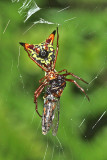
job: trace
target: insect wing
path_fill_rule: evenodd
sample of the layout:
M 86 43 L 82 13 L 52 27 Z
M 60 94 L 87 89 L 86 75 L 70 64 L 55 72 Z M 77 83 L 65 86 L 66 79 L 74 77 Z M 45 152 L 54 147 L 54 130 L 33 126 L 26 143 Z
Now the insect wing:
M 52 132 L 53 136 L 56 136 L 56 134 L 58 130 L 59 121 L 59 117 L 60 103 L 60 99 L 57 99 L 56 103 L 55 101 L 54 103 L 55 107 L 53 113 L 52 127 Z
M 44 107 L 42 119 L 42 134 L 45 135 L 46 135 L 48 131 L 49 131 L 52 124 L 52 115 L 53 111 L 52 113 L 52 107 L 53 103 L 46 97 L 44 100 Z
M 57 132 L 58 128 L 59 120 L 59 99 L 49 99 L 49 97 L 46 97 L 44 100 L 44 109 L 42 119 L 42 134 L 46 135 L 51 128 L 52 126 L 52 134 L 55 136 Z

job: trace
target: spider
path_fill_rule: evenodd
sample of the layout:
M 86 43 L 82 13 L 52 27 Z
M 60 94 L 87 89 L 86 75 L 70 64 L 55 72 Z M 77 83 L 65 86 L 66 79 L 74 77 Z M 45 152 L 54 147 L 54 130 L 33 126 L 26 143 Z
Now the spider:
M 59 119 L 59 101 L 65 87 L 66 87 L 66 83 L 67 81 L 73 83 L 84 93 L 88 100 L 89 100 L 89 98 L 85 91 L 75 80 L 66 78 L 69 74 L 79 80 L 83 81 L 84 83 L 88 84 L 86 81 L 72 73 L 73 72 L 69 72 L 65 69 L 62 70 L 57 72 L 55 69 L 56 62 L 58 54 L 59 48 L 58 39 L 59 41 L 58 26 L 57 29 L 57 41 L 56 54 L 53 47 L 54 35 L 55 37 L 56 30 L 54 30 L 46 40 L 46 41 L 37 45 L 35 45 L 19 42 L 24 48 L 27 52 L 29 57 L 40 67 L 45 71 L 45 76 L 41 79 L 39 81 L 40 85 L 36 91 L 34 93 L 34 102 L 36 105 L 35 109 L 36 109 L 37 114 L 42 118 L 42 134 L 46 135 L 47 133 L 50 129 L 52 126 L 52 131 L 53 135 L 56 135 L 58 129 Z M 41 116 L 38 110 L 37 99 L 45 87 L 46 89 L 45 94 L 43 98 L 44 98 L 44 106 L 43 115 Z M 63 74 L 59 74 L 62 73 L 63 71 Z

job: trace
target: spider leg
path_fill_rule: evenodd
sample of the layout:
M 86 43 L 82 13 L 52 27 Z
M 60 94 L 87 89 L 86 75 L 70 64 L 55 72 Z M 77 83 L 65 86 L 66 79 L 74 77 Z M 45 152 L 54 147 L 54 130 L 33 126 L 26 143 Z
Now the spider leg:
M 34 93 L 34 103 L 36 104 L 36 108 L 35 109 L 37 113 L 40 117 L 42 117 L 38 111 L 37 100 L 37 99 L 43 90 L 46 84 L 42 83 L 39 87 Z
M 53 66 L 53 71 L 55 68 L 55 66 L 56 62 L 59 49 L 59 43 L 58 42 L 59 38 L 58 27 L 57 28 L 57 45 L 55 58 Z
M 45 76 L 39 80 L 39 83 L 41 83 L 43 79 L 46 79 L 47 75 Z
M 66 75 L 68 73 L 66 69 L 64 69 L 62 70 L 57 72 L 57 73 L 66 72 Z
M 77 76 L 70 72 L 71 73 L 61 74 L 64 76 L 72 75 L 74 77 L 84 82 L 84 83 L 88 84 L 88 82 L 87 82 L 81 78 Z
M 65 77 L 65 81 L 68 81 L 74 83 L 86 96 L 88 100 L 89 102 L 90 100 L 84 89 L 81 87 L 79 85 L 76 81 L 71 79 L 66 79 Z

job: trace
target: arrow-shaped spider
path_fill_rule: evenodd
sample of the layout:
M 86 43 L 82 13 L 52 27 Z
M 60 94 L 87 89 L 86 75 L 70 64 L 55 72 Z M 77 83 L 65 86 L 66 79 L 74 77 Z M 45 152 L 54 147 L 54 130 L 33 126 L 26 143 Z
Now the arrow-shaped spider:
M 36 111 L 40 117 L 42 117 L 42 132 L 45 136 L 50 129 L 52 126 L 52 131 L 53 135 L 56 135 L 58 129 L 59 119 L 59 101 L 65 87 L 66 87 L 66 83 L 67 81 L 75 84 L 86 96 L 89 101 L 89 98 L 84 90 L 75 80 L 65 78 L 69 75 L 70 75 L 82 81 L 87 84 L 89 84 L 81 78 L 77 76 L 70 72 L 69 72 L 65 69 L 62 70 L 58 72 L 55 69 L 56 62 L 59 49 L 58 39 L 59 41 L 58 27 L 57 30 L 57 43 L 56 54 L 53 47 L 54 35 L 55 37 L 56 30 L 54 30 L 46 40 L 46 41 L 37 45 L 38 44 L 29 44 L 20 42 L 20 43 L 24 48 L 27 52 L 29 57 L 40 67 L 45 71 L 45 76 L 40 80 L 39 81 L 40 85 L 34 94 L 34 102 L 36 105 Z M 44 106 L 43 115 L 41 116 L 39 112 L 38 111 L 37 99 L 45 87 L 46 87 L 46 89 L 44 97 Z M 63 74 L 59 74 L 62 73 L 63 71 Z

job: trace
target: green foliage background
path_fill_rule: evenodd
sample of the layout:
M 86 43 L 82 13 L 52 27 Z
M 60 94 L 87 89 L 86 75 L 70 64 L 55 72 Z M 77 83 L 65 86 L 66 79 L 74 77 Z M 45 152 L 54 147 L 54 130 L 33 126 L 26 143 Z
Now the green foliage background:
M 107 115 L 106 111 L 107 105 L 107 55 L 107 12 L 106 1 L 89 1 L 81 0 L 81 6 L 79 6 L 80 1 L 74 1 L 74 7 L 70 1 L 37 1 L 38 6 L 44 8 L 35 14 L 24 24 L 24 16 L 19 15 L 18 10 L 22 3 L 22 2 L 1 1 L 0 2 L 0 41 L 1 39 L 0 48 L 0 160 L 45 160 L 49 160 L 53 159 L 57 160 L 61 159 L 76 160 L 107 160 Z M 53 137 L 51 131 L 45 136 L 42 135 L 41 130 L 41 120 L 35 112 L 35 106 L 33 102 L 33 93 L 39 85 L 39 79 L 44 76 L 44 72 L 29 59 L 22 47 L 19 48 L 19 42 L 37 43 L 44 41 L 57 26 L 58 23 L 62 25 L 59 26 L 59 53 L 56 66 L 56 70 L 61 70 L 66 68 L 67 70 L 72 72 L 89 82 L 89 86 L 79 81 L 78 82 L 86 91 L 88 87 L 87 93 L 90 98 L 90 102 L 88 102 L 83 93 L 72 84 L 68 83 L 61 98 L 60 107 L 60 122 L 57 137 Z M 48 21 L 57 23 L 53 25 L 45 24 L 37 24 L 24 34 L 23 33 L 32 25 L 34 21 L 38 21 L 41 17 Z M 43 92 L 38 101 L 39 110 L 42 114 L 43 108 Z M 61 12 L 58 11 L 68 6 L 70 5 L 70 8 Z M 104 114 L 101 120 L 96 124 L 97 121 Z M 5 28 L 9 21 L 10 22 L 5 31 Z M 56 48 L 56 39 L 54 45 Z M 72 18 L 72 20 L 64 21 Z M 92 129 L 95 124 L 97 125 Z

